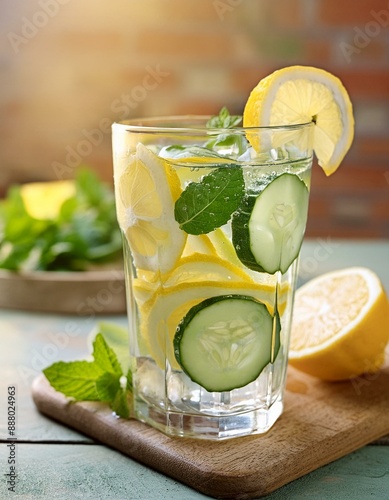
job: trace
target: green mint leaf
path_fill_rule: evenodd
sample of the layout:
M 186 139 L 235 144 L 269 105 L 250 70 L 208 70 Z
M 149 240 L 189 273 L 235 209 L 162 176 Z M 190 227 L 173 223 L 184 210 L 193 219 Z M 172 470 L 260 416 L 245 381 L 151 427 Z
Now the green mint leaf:
M 224 107 L 220 110 L 219 115 L 211 117 L 206 124 L 207 128 L 230 128 L 238 126 L 242 122 L 242 117 L 238 115 L 231 115 L 226 107 Z
M 100 378 L 103 373 L 101 367 L 94 362 L 81 361 L 67 362 L 60 361 L 55 363 L 43 370 L 43 372 L 54 389 L 62 393 L 67 397 L 71 397 L 77 400 L 99 400 L 99 396 L 96 389 L 96 380 Z
M 199 183 L 193 182 L 182 192 L 175 204 L 175 219 L 179 224 L 181 229 L 190 234 L 196 235 L 208 233 L 225 224 L 230 218 L 233 212 L 237 211 L 244 193 L 244 182 L 242 170 L 239 166 L 231 164 L 215 170 L 203 177 Z
M 101 333 L 98 333 L 93 344 L 93 355 L 96 364 L 100 367 L 103 372 L 107 372 L 115 375 L 119 377 L 123 374 L 122 370 L 115 353 L 108 345 Z
M 158 154 L 160 157 L 168 159 L 169 158 L 176 158 L 178 157 L 189 148 L 189 147 L 182 145 L 171 145 L 164 147 L 160 150 Z
M 122 418 L 130 418 L 132 409 L 132 372 L 128 369 L 129 361 L 129 354 L 127 329 L 117 325 L 103 322 L 99 326 L 99 330 L 93 342 L 93 351 L 94 361 L 57 362 L 47 368 L 43 372 L 53 388 L 68 397 L 73 398 L 78 401 L 84 400 L 99 401 L 108 403 L 114 412 Z M 123 357 L 125 369 L 127 374 L 125 386 L 121 382 L 123 374 L 115 349 Z M 107 336 L 112 347 L 108 343 L 103 334 Z
M 119 376 L 109 372 L 105 372 L 96 381 L 96 390 L 100 401 L 109 402 L 114 400 L 118 391 L 120 388 L 120 378 Z
M 131 412 L 131 408 L 129 402 L 129 396 L 126 390 L 120 387 L 116 394 L 114 399 L 112 401 L 110 406 L 113 411 L 119 416 L 126 419 L 130 418 Z
M 229 147 L 229 155 L 235 157 L 242 155 L 248 146 L 247 139 L 239 133 L 226 134 L 226 133 L 217 134 L 213 131 L 210 131 L 211 139 L 206 142 L 205 147 L 216 152 Z M 242 121 L 242 117 L 238 115 L 230 115 L 226 107 L 223 107 L 219 113 L 219 115 L 211 118 L 207 123 L 207 128 L 211 128 L 215 129 L 219 128 L 226 129 L 231 129 L 240 125 Z
M 132 374 L 131 370 L 128 370 L 127 377 L 126 387 L 127 391 L 132 392 L 133 388 L 133 385 Z
M 130 359 L 129 352 L 129 338 L 128 329 L 120 325 L 114 323 L 106 322 L 99 322 L 98 327 L 98 332 L 102 334 L 106 342 L 112 349 L 115 353 L 124 374 L 129 370 Z

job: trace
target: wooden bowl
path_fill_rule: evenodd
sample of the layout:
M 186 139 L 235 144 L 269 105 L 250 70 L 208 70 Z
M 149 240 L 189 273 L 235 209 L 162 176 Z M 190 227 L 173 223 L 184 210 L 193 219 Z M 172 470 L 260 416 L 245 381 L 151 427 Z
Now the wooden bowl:
M 16 272 L 0 270 L 0 308 L 42 312 L 73 314 L 81 315 L 122 314 L 126 312 L 124 271 L 116 269 L 105 269 L 80 272 L 57 272 L 53 271 L 31 272 Z

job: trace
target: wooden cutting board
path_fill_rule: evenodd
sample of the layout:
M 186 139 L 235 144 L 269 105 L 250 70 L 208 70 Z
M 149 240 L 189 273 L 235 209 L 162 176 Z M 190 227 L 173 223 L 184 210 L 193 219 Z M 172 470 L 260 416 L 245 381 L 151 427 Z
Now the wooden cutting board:
M 42 374 L 35 380 L 33 386 L 33 399 L 41 412 L 153 468 L 210 496 L 223 499 L 250 499 L 266 495 L 280 487 L 389 433 L 389 367 L 377 374 L 339 383 L 325 383 L 289 368 L 284 413 L 272 429 L 264 435 L 239 438 L 219 442 L 169 437 L 138 421 L 116 419 L 108 407 L 102 403 L 86 402 L 69 403 L 63 395 L 54 391 Z

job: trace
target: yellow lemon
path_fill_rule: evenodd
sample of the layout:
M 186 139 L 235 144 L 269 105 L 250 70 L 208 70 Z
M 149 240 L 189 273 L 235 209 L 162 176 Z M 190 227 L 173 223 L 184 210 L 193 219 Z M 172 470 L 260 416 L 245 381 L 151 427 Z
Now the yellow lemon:
M 307 66 L 291 66 L 276 71 L 260 81 L 252 91 L 244 109 L 243 121 L 244 127 L 277 126 L 299 124 L 314 122 L 313 141 L 313 148 L 318 159 L 319 164 L 327 175 L 331 174 L 337 169 L 352 143 L 354 132 L 354 121 L 351 101 L 347 92 L 339 78 L 324 70 Z M 259 138 L 251 134 L 247 137 L 255 149 L 260 149 Z M 308 139 L 301 137 L 300 141 Z
M 188 234 L 186 244 L 182 255 L 186 257 L 191 255 L 200 253 L 201 254 L 208 255 L 217 256 L 217 254 L 214 246 L 211 242 L 208 234 L 192 235 Z
M 37 182 L 24 184 L 20 186 L 20 193 L 27 211 L 33 218 L 48 220 L 55 219 L 59 214 L 61 206 L 66 200 L 75 195 L 76 191 L 74 180 L 63 180 L 61 181 Z
M 389 339 L 389 302 L 379 278 L 370 269 L 355 267 L 327 273 L 312 280 L 296 291 L 289 360 L 291 365 L 307 373 L 325 380 L 338 380 L 350 378 L 369 372 L 376 372 L 383 364 L 385 347 Z
M 117 212 L 119 224 L 129 243 L 136 267 L 145 270 L 167 272 L 172 269 L 182 253 L 186 239 L 186 233 L 180 229 L 174 217 L 174 204 L 181 191 L 179 179 L 174 171 L 160 158 L 142 144 L 138 144 L 135 154 L 131 156 L 127 166 L 121 174 L 118 180 Z

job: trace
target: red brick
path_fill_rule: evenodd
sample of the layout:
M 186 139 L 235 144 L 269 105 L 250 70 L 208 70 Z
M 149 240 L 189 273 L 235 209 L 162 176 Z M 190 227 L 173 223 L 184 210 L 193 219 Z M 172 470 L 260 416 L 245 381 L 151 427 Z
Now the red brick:
M 361 69 L 329 68 L 328 70 L 340 78 L 350 95 L 351 99 L 356 98 L 372 98 L 374 99 L 389 98 L 389 71 L 384 69 Z
M 65 50 L 70 52 L 75 51 L 76 53 L 80 52 L 97 51 L 106 51 L 110 52 L 123 49 L 124 38 L 121 34 L 107 31 L 89 33 L 81 31 L 75 31 L 73 32 L 68 32 L 56 35 L 53 39 L 55 46 L 61 47 Z
M 255 64 L 250 63 L 249 65 L 245 66 L 235 66 L 231 71 L 230 82 L 232 90 L 242 93 L 245 98 L 248 97 L 249 93 L 259 82 L 262 79 L 273 72 L 273 71 L 278 68 L 265 66 L 261 63 Z
M 164 1 L 163 3 L 158 0 L 156 1 L 160 6 L 160 13 L 162 18 L 165 15 L 167 22 L 176 21 L 187 21 L 191 22 L 198 21 L 214 21 L 218 23 L 219 19 L 213 1 L 205 0 L 187 0 L 183 1 L 172 0 Z
M 132 86 L 142 85 L 145 78 L 149 73 L 148 69 L 156 71 L 158 69 L 162 72 L 167 74 L 161 78 L 161 80 L 155 88 L 149 92 L 154 93 L 158 88 L 169 89 L 175 89 L 178 87 L 180 80 L 179 76 L 176 70 L 172 70 L 172 68 L 166 64 L 145 64 L 144 68 L 139 68 L 129 67 L 122 70 L 120 75 L 121 79 L 128 87 L 125 91 L 129 92 Z M 150 83 L 148 79 L 146 83 Z
M 372 61 L 375 67 L 385 66 L 387 61 L 386 52 L 385 39 L 370 39 L 363 48 L 359 48 L 360 46 L 358 40 L 358 38 L 352 37 L 350 45 L 355 48 L 352 49 L 348 48 L 342 49 L 350 56 L 346 59 L 355 64 L 361 64 L 368 63 L 371 65 Z M 354 43 L 356 39 L 357 43 Z M 342 57 L 344 54 L 342 51 Z
M 386 199 L 380 199 L 375 201 L 372 208 L 372 214 L 374 218 L 379 220 L 380 222 L 382 219 L 386 227 L 389 234 L 389 194 Z M 388 192 L 389 190 L 389 182 L 388 184 Z
M 172 103 L 172 114 L 183 115 L 187 114 L 206 115 L 213 115 L 218 113 L 222 106 L 227 103 L 221 101 L 219 102 L 202 100 L 186 99 L 179 102 Z M 229 112 L 232 112 L 231 108 Z
M 332 48 L 331 47 L 331 42 L 321 39 L 305 39 L 304 60 L 304 64 L 321 65 L 325 62 L 325 63 L 330 60 Z
M 300 0 L 276 0 L 267 4 L 268 10 L 267 14 L 268 26 L 270 26 L 276 30 L 279 28 L 290 30 L 300 29 L 304 24 L 304 18 L 303 5 Z
M 389 142 L 388 137 L 360 137 L 356 142 L 356 148 L 359 155 L 362 155 L 372 159 L 383 159 L 387 161 L 389 157 Z
M 325 217 L 329 215 L 330 211 L 331 202 L 329 197 L 322 197 L 318 198 L 312 191 L 311 193 L 309 205 L 309 218 Z
M 231 37 L 227 33 L 207 32 L 195 31 L 197 32 L 181 32 L 175 33 L 168 30 L 144 30 L 138 35 L 134 50 L 145 55 L 151 54 L 165 58 L 172 57 L 185 60 L 192 59 L 203 61 L 212 59 L 225 60 L 230 58 L 233 51 L 233 42 Z
M 384 172 L 381 168 L 367 165 L 366 168 L 354 168 L 345 162 L 334 174 L 328 177 L 324 173 L 318 172 L 314 172 L 312 178 L 312 191 L 335 193 L 357 193 L 365 196 L 368 190 L 374 190 L 378 193 L 388 190 L 388 197 L 389 195 L 388 185 L 385 182 Z
M 360 25 L 376 19 L 371 15 L 373 11 L 377 13 L 384 10 L 389 16 L 388 2 L 384 0 L 320 0 L 318 11 L 318 19 L 324 24 L 332 26 L 335 25 L 347 25 L 351 26 L 356 25 Z
M 310 237 L 312 238 L 317 237 L 330 236 L 334 238 L 347 239 L 354 238 L 375 239 L 384 237 L 385 230 L 379 227 L 373 227 L 370 223 L 362 226 L 356 227 L 349 224 L 342 224 L 336 221 L 327 219 L 322 221 L 308 221 L 306 232 L 306 237 Z

